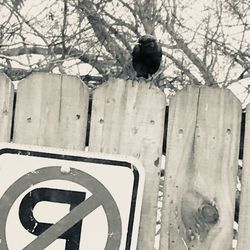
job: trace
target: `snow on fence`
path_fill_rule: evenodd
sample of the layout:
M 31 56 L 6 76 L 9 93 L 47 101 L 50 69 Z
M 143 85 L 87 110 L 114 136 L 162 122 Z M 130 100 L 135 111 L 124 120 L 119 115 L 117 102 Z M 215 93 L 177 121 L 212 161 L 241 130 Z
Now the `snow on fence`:
M 18 84 L 15 99 L 13 84 L 4 74 L 0 75 L 0 141 L 7 142 L 12 141 L 16 143 L 84 150 L 87 140 L 90 151 L 130 155 L 139 158 L 145 167 L 146 179 L 142 209 L 138 245 L 138 250 L 152 250 L 154 245 L 161 160 L 163 142 L 167 140 L 164 194 L 161 223 L 160 250 L 203 249 L 221 249 L 226 250 L 232 248 L 235 196 L 240 136 L 241 116 L 241 105 L 238 100 L 229 90 L 216 87 L 196 86 L 188 86 L 174 96 L 170 102 L 168 119 L 166 119 L 166 99 L 164 94 L 154 86 L 150 88 L 146 82 L 135 82 L 118 79 L 111 79 L 105 84 L 90 93 L 87 87 L 77 77 L 44 73 L 34 73 Z M 250 145 L 250 106 L 248 106 L 246 122 L 247 126 L 244 153 L 244 160 L 240 217 L 238 241 L 238 250 L 247 250 L 250 243 L 249 231 L 250 225 L 250 199 L 248 195 L 250 187 L 248 180 L 250 173 L 250 157 L 248 153 Z M 165 120 L 168 120 L 168 128 L 165 127 Z M 90 107 L 89 103 L 90 96 L 92 100 Z M 167 136 L 164 130 L 168 129 Z

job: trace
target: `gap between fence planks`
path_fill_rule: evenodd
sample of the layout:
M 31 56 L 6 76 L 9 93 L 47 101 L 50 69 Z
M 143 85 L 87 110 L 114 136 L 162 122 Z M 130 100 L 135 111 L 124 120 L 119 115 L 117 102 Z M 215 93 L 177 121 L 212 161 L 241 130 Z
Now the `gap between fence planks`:
M 0 76 L 0 141 L 3 142 L 9 142 L 10 140 L 11 129 L 12 123 L 13 110 L 14 92 L 14 87 L 11 81 L 5 74 L 1 73 Z
M 162 153 L 162 148 L 166 99 L 164 93 L 155 87 L 149 88 L 149 85 L 144 82 L 135 82 L 118 79 L 111 79 L 108 83 L 100 87 L 94 91 L 93 96 L 89 147 L 90 151 L 130 155 L 141 159 L 145 168 L 146 177 L 141 216 L 138 245 L 137 249 L 150 250 L 154 249 L 155 230 L 159 181 L 160 164 L 160 160 Z M 126 188 L 126 182 L 121 184 Z
M 199 250 L 218 249 L 228 250 L 232 248 L 232 239 L 236 181 L 238 153 L 240 133 L 241 111 L 241 105 L 237 98 L 228 90 L 212 87 L 201 87 L 189 86 L 178 93 L 171 99 L 168 127 L 166 170 L 162 216 L 160 250 L 179 250 L 194 249 Z
M 18 84 L 16 105 L 13 141 L 17 143 L 24 144 L 44 146 L 50 146 L 63 148 L 84 150 L 85 145 L 87 118 L 89 93 L 87 87 L 79 78 L 72 76 L 51 74 L 47 73 L 34 73 L 23 80 Z
M 240 206 L 239 217 L 239 224 L 238 237 L 237 250 L 248 250 L 250 245 L 250 194 L 250 184 L 249 180 L 250 178 L 250 104 L 248 104 L 246 110 L 246 118 L 245 139 L 244 143 L 243 166 L 242 176 L 241 189 Z

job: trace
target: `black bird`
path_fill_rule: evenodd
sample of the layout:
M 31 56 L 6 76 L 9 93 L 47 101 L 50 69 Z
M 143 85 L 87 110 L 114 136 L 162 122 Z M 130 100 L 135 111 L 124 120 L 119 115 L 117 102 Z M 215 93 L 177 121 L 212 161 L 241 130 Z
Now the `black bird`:
M 134 48 L 132 54 L 132 63 L 133 67 L 137 74 L 137 77 L 143 77 L 146 79 L 150 76 L 157 72 L 158 68 L 159 69 L 162 57 L 162 49 L 159 43 L 157 43 L 156 39 L 154 36 L 150 35 L 144 35 L 139 39 L 138 43 Z

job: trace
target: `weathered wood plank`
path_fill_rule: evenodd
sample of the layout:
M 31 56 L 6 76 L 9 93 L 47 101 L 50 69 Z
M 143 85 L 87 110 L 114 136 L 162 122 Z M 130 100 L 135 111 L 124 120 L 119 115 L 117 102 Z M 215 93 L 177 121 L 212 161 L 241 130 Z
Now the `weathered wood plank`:
M 146 177 L 140 227 L 138 249 L 148 250 L 152 250 L 154 244 L 158 189 L 159 182 L 160 160 L 162 147 L 164 123 L 165 103 L 166 103 L 165 96 L 160 90 L 154 87 L 149 90 L 149 85 L 144 82 L 136 82 L 114 79 L 93 92 L 93 100 L 89 147 L 90 151 L 112 153 L 116 153 L 134 156 L 142 160 L 146 173 Z M 126 189 L 126 183 L 121 183 Z
M 240 132 L 241 110 L 241 105 L 238 100 L 229 90 L 209 87 L 199 87 L 190 86 L 176 95 L 171 101 L 169 117 L 166 168 L 166 176 L 164 190 L 164 197 L 162 215 L 162 221 L 160 249 L 163 250 L 169 249 L 174 250 L 194 249 L 198 250 L 219 249 L 227 250 L 231 249 L 233 226 L 236 180 L 237 166 Z
M 14 127 L 14 134 L 13 139 L 15 143 L 45 146 L 51 146 L 72 149 L 84 149 L 85 143 L 87 119 L 88 103 L 89 96 L 88 89 L 79 78 L 72 76 L 60 75 L 45 73 L 35 73 L 30 76 L 18 84 L 17 96 Z
M 9 142 L 10 140 L 11 129 L 12 123 L 13 108 L 14 92 L 14 87 L 11 81 L 5 74 L 1 73 L 0 74 L 0 141 L 3 142 Z
M 238 238 L 237 249 L 240 250 L 248 250 L 250 245 L 250 239 L 249 234 L 250 236 L 250 198 L 249 193 L 250 195 L 250 184 L 249 180 L 250 178 L 250 104 L 249 104 L 246 109 L 246 121 L 244 146 L 243 161 L 243 169 L 242 173 L 241 192 L 240 200 L 239 221 L 239 225 Z

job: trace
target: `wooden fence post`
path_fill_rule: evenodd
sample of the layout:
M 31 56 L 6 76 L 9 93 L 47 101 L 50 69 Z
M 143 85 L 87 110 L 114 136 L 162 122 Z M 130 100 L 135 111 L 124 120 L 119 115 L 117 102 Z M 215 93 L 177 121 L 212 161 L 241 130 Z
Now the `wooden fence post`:
M 12 123 L 13 108 L 14 92 L 14 87 L 11 81 L 5 74 L 1 73 L 0 74 L 0 141 L 3 142 L 9 142 L 10 140 L 11 131 Z
M 188 86 L 171 99 L 168 126 L 168 135 L 164 193 L 160 247 L 161 250 L 184 250 L 188 249 L 205 250 L 211 249 L 215 250 L 228 250 L 232 248 L 232 239 L 235 197 L 237 165 L 240 133 L 241 105 L 237 98 L 228 90 L 215 87 L 202 87 Z
M 250 245 L 250 236 L 249 238 L 250 230 L 250 184 L 249 180 L 250 176 L 250 105 L 249 103 L 246 109 L 246 120 L 244 148 L 243 159 L 243 169 L 242 173 L 241 192 L 240 202 L 239 219 L 239 225 L 238 236 L 237 249 L 240 250 L 248 250 Z
M 51 74 L 47 73 L 34 73 L 18 84 L 14 128 L 14 142 L 24 144 L 46 146 L 51 146 L 63 148 L 83 150 L 85 145 L 86 129 L 87 121 L 88 103 L 89 95 L 87 86 L 83 84 L 79 78 L 71 76 Z
M 95 90 L 93 94 L 93 100 L 91 121 L 89 150 L 96 152 L 116 153 L 134 156 L 142 160 L 146 173 L 146 177 L 139 235 L 139 241 L 137 249 L 150 250 L 154 249 L 155 227 L 156 221 L 157 203 L 160 167 L 160 160 L 162 153 L 162 147 L 164 123 L 165 105 L 166 101 L 165 96 L 160 90 L 154 87 L 150 89 L 148 84 L 144 82 L 135 82 L 118 79 L 112 79 L 106 84 Z M 121 184 L 126 188 L 126 182 Z

